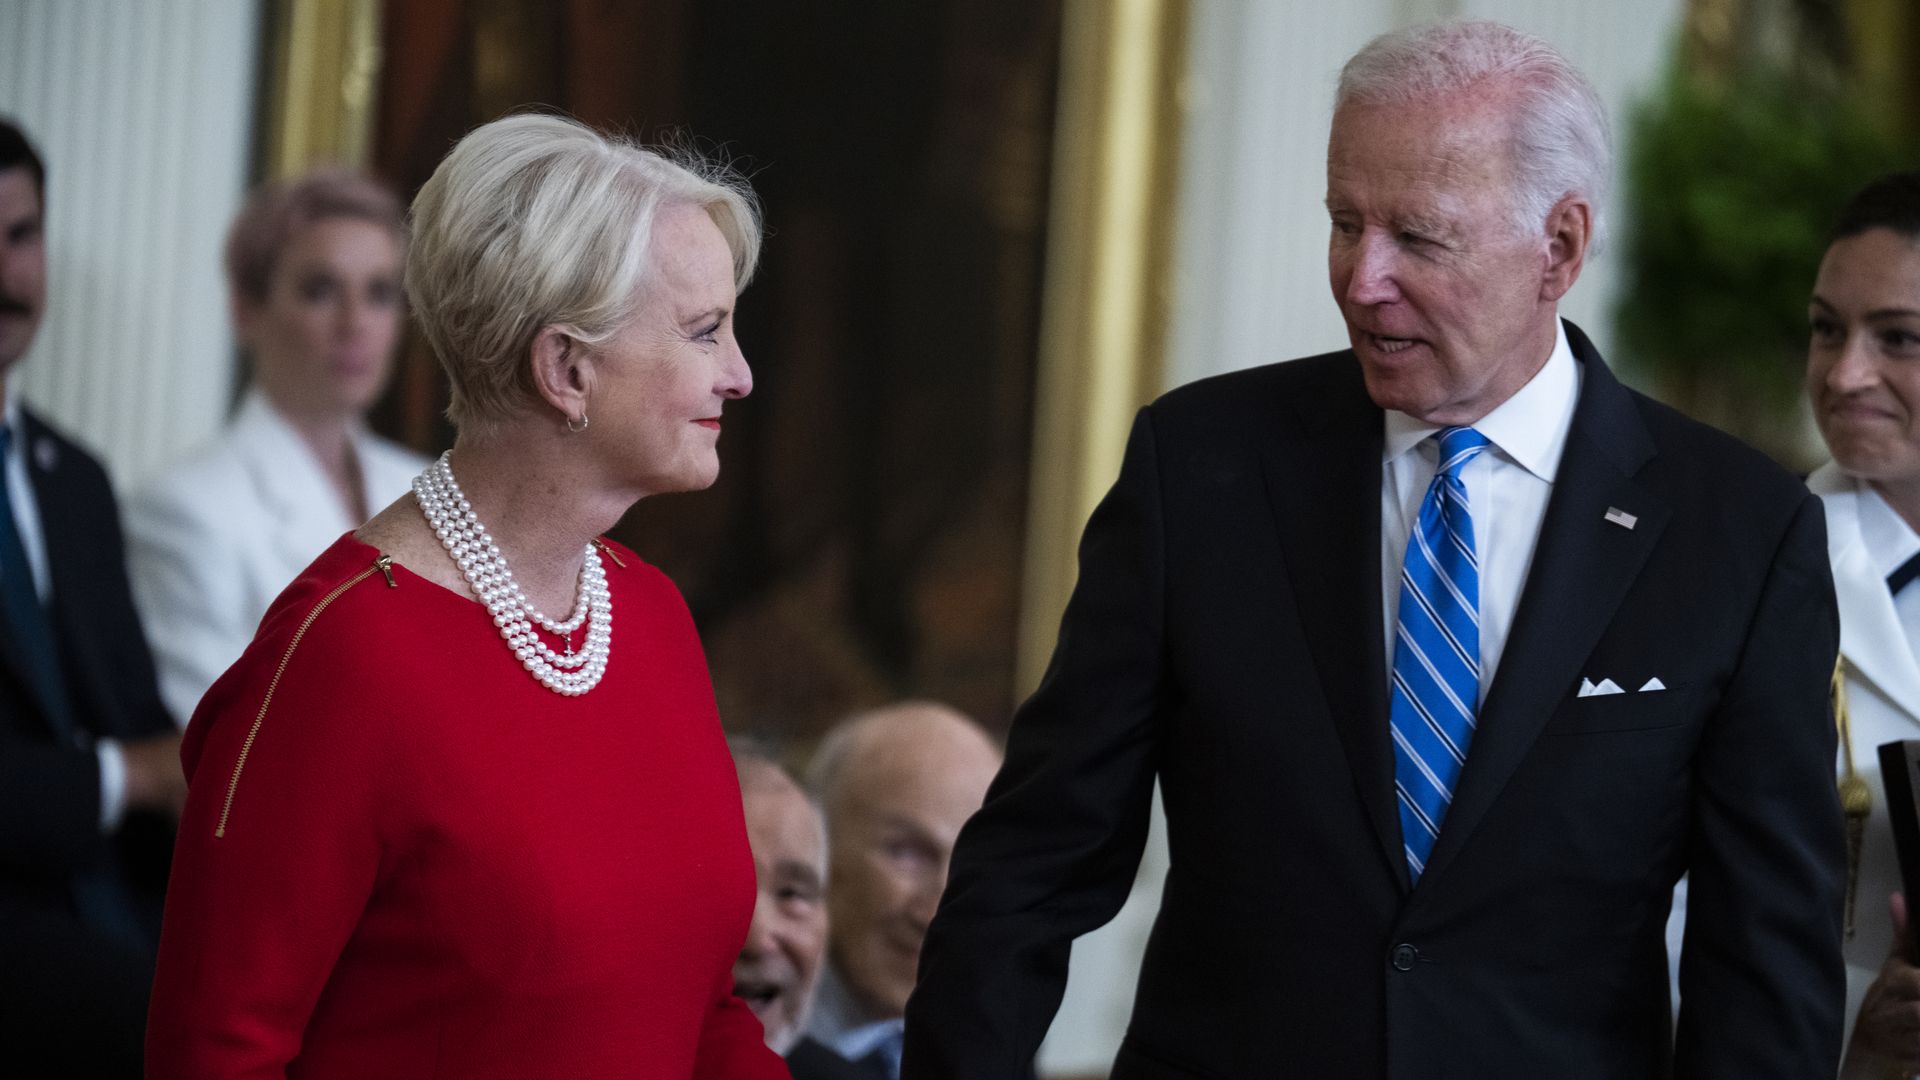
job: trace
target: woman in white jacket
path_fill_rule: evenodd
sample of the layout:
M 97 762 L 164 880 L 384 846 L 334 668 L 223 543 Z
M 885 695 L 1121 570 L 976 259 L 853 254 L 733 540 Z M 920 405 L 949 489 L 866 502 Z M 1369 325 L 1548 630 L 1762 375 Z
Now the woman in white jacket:
M 214 679 L 238 658 L 270 603 L 298 572 L 333 541 L 406 491 L 427 460 L 366 431 L 363 417 L 387 382 L 403 325 L 402 270 L 405 235 L 403 209 L 393 191 L 356 173 L 330 169 L 257 189 L 230 228 L 224 255 L 234 321 L 252 379 L 228 428 L 128 502 L 126 520 L 131 578 L 158 667 L 162 696 L 182 726 Z
M 1847 943 L 1849 1040 L 1843 1076 L 1877 1079 L 1920 1075 L 1920 969 L 1909 962 L 1907 916 L 1875 749 L 1885 741 L 1920 738 L 1920 508 L 1920 172 L 1877 179 L 1852 199 L 1835 229 L 1811 297 L 1807 387 L 1814 415 L 1834 460 L 1811 475 L 1808 486 L 1823 498 L 1842 629 L 1840 670 L 1846 706 L 1837 771 L 1843 794 L 1852 786 L 1849 810 L 1861 841 L 1851 856 Z

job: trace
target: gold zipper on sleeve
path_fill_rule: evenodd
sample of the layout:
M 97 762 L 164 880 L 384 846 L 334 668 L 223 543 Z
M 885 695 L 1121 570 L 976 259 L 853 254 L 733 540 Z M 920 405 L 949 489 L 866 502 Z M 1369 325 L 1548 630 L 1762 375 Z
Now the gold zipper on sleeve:
M 392 575 L 390 556 L 382 554 L 369 566 L 331 590 L 310 610 L 287 645 L 236 760 L 214 836 L 219 839 L 225 834 L 232 805 L 243 770 L 252 746 L 263 724 L 279 682 L 304 635 L 319 616 L 337 597 L 376 572 L 384 574 L 390 588 L 397 587 Z
M 604 540 L 597 537 L 592 540 L 593 546 L 599 550 L 604 556 L 614 562 L 617 567 L 624 569 L 626 564 L 610 547 Z

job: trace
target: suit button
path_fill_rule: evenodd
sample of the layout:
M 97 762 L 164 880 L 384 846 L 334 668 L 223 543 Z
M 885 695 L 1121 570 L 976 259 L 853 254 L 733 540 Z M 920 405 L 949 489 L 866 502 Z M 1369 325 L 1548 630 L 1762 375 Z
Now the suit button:
M 1417 949 L 1411 945 L 1403 943 L 1395 947 L 1391 953 L 1391 963 L 1394 969 L 1401 972 L 1406 972 L 1412 970 L 1418 957 Z

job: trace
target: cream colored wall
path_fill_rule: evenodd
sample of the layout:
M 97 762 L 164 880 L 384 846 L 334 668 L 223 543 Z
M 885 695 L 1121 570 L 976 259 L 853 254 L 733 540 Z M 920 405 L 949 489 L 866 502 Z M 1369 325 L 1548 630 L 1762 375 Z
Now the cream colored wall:
M 1167 382 L 1170 387 L 1205 375 L 1345 347 L 1345 336 L 1325 278 L 1324 152 L 1334 84 L 1343 59 L 1372 36 L 1402 22 L 1449 14 L 1496 19 L 1543 36 L 1558 47 L 1594 82 L 1615 121 L 1616 145 L 1630 105 L 1658 79 L 1683 12 L 1684 0 L 1625 0 L 1603 5 L 1564 0 L 1361 0 L 1339 5 L 1251 0 L 1195 0 L 1194 82 L 1186 136 L 1176 289 Z M 1606 348 L 1612 337 L 1610 310 L 1617 287 L 1617 258 L 1605 252 L 1592 261 L 1561 309 Z
M 1324 155 L 1335 82 L 1342 62 L 1371 37 L 1398 25 L 1454 15 L 1496 19 L 1543 36 L 1567 54 L 1595 83 L 1616 123 L 1616 144 L 1630 104 L 1659 79 L 1685 0 L 1619 0 L 1609 5 L 1571 0 L 1354 0 L 1334 5 L 1305 0 L 1193 0 L 1166 385 L 1170 387 L 1207 375 L 1346 347 L 1345 332 L 1328 290 L 1325 264 Z M 1075 944 L 1067 995 L 1039 1058 L 1043 1076 L 1104 1075 L 1124 1032 L 1139 964 L 1168 865 L 1164 823 L 1156 812 L 1153 836 L 1128 905 L 1112 923 Z M 1591 333 L 1604 352 L 1612 336 L 1610 311 L 1617 286 L 1616 260 L 1605 253 L 1591 262 L 1561 311 Z
M 19 375 L 23 395 L 103 456 L 122 491 L 218 427 L 230 399 L 234 356 L 219 265 L 219 245 L 246 183 L 258 42 L 258 9 L 253 0 L 8 0 L 0 5 L 0 111 L 24 126 L 48 164 L 49 309 Z

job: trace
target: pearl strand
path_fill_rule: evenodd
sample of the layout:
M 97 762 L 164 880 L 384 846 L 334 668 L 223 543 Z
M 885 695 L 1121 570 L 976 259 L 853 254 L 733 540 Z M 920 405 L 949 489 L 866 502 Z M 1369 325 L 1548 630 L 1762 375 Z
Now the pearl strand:
M 611 599 L 602 562 L 591 543 L 585 549 L 574 611 L 566 621 L 553 621 L 535 609 L 511 573 L 499 548 L 478 518 L 454 478 L 446 453 L 413 481 L 413 491 L 430 527 L 461 571 L 472 593 L 487 609 L 507 646 L 530 674 L 549 689 L 567 696 L 579 696 L 595 687 L 606 670 L 611 647 Z M 535 623 L 568 641 L 568 653 L 555 652 L 534 630 Z M 584 621 L 587 629 L 582 649 L 571 652 L 571 636 Z

